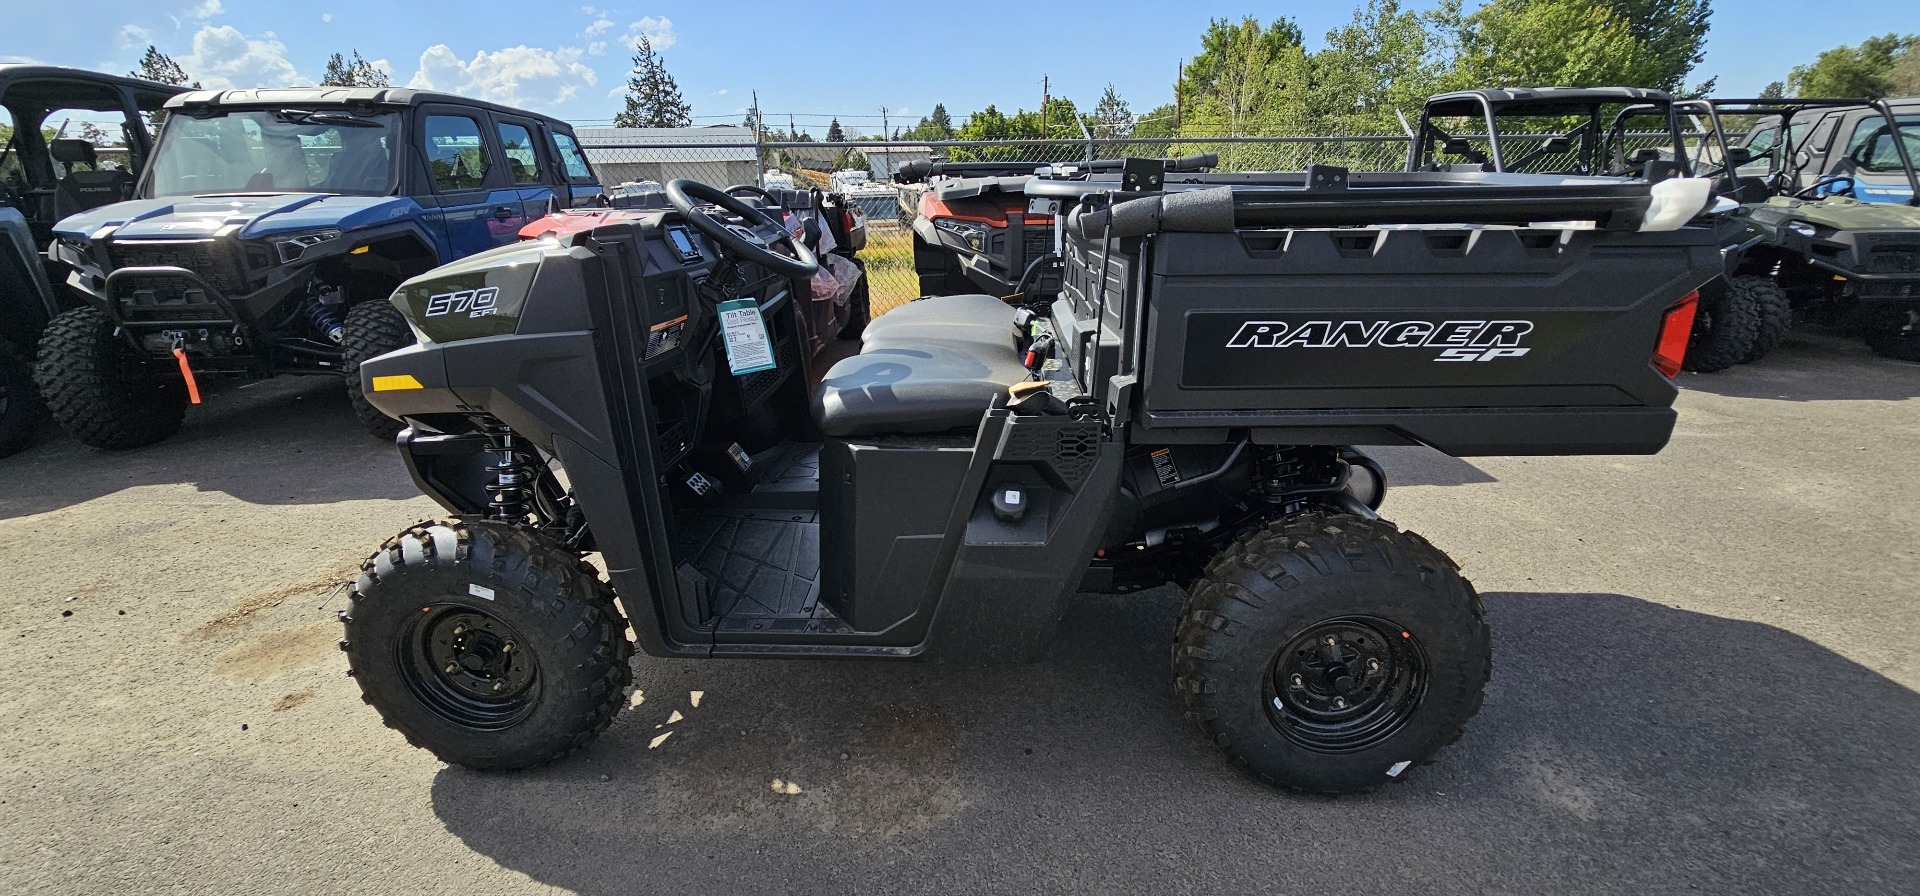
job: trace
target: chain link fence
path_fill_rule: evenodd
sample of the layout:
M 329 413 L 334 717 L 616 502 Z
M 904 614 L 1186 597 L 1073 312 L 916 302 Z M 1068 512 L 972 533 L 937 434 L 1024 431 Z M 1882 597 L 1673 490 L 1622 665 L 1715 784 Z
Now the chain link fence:
M 925 184 L 895 184 L 892 176 L 907 164 L 937 161 L 1031 162 L 1038 166 L 1132 157 L 1168 158 L 1211 153 L 1219 157 L 1213 170 L 1227 172 L 1299 171 L 1316 164 L 1338 165 L 1356 171 L 1403 171 L 1410 141 L 1402 134 L 1298 137 L 1208 137 L 915 142 L 893 141 L 824 142 L 754 140 L 753 130 L 742 126 L 656 132 L 659 139 L 641 139 L 613 130 L 581 129 L 581 144 L 604 184 L 617 193 L 647 192 L 674 178 L 689 178 L 720 187 L 748 184 L 770 188 L 819 189 L 844 193 L 866 212 L 868 244 L 860 254 L 866 266 L 873 313 L 879 315 L 921 295 L 914 267 L 912 222 Z M 1502 137 L 1509 160 L 1546 147 L 1553 135 L 1520 133 Z M 1633 134 L 1626 151 L 1647 147 L 1671 151 L 1671 141 L 1665 134 Z M 1540 152 L 1529 166 L 1538 171 L 1573 160 L 1567 152 Z

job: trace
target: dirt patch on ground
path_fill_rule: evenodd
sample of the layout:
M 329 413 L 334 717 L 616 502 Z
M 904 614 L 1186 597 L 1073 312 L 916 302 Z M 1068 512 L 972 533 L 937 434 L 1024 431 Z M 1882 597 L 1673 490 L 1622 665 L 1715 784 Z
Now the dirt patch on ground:
M 299 692 L 291 693 L 280 699 L 273 708 L 273 712 L 277 713 L 286 712 L 300 707 L 316 696 L 316 692 L 311 690 L 305 690 Z
M 341 629 L 336 622 L 317 622 L 293 628 L 275 630 L 223 653 L 214 662 L 214 671 L 221 676 L 238 681 L 259 682 L 313 666 L 336 654 Z
M 327 573 L 273 590 L 257 593 L 244 598 L 227 611 L 205 623 L 189 634 L 192 639 L 209 639 L 241 629 L 249 625 L 264 611 L 277 606 L 291 598 L 330 592 L 344 587 L 359 570 L 359 563 L 342 563 Z

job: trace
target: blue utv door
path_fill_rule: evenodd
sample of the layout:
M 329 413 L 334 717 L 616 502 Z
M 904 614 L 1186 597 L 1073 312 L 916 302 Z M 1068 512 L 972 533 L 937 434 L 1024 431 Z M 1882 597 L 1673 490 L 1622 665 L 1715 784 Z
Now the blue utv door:
M 507 169 L 481 112 L 449 106 L 423 106 L 422 111 L 422 140 L 433 192 L 432 203 L 423 203 L 434 222 L 443 262 L 515 241 L 527 218 L 524 202 Z

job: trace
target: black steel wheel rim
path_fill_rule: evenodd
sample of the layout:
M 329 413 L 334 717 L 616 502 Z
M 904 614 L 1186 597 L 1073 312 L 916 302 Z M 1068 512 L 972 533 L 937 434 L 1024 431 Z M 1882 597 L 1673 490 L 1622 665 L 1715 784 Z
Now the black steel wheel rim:
M 520 721 L 536 707 L 541 690 L 537 658 L 517 631 L 485 610 L 459 602 L 426 606 L 412 618 L 396 647 L 402 676 L 413 695 L 432 712 L 447 722 L 474 730 L 502 730 Z
M 1315 623 L 1287 643 L 1272 661 L 1268 685 L 1268 715 L 1277 729 L 1291 742 L 1320 753 L 1349 753 L 1367 749 L 1392 736 L 1410 719 L 1425 696 L 1429 666 L 1423 649 L 1412 632 L 1378 617 L 1346 616 Z

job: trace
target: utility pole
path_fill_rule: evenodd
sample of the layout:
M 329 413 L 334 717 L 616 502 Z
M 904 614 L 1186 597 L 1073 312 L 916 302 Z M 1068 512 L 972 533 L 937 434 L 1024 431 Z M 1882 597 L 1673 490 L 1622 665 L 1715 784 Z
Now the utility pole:
M 1042 128 L 1042 139 L 1045 139 L 1049 134 L 1048 119 L 1048 105 L 1050 100 L 1049 83 L 1048 75 L 1043 74 L 1043 98 L 1041 106 Z
M 888 108 L 881 105 L 880 110 L 882 114 L 883 124 L 881 135 L 882 140 L 887 140 L 891 139 L 891 131 L 888 122 Z
M 764 129 L 764 124 L 758 103 L 756 90 L 751 91 L 752 103 L 753 137 L 756 153 L 756 183 L 764 183 L 764 173 L 767 168 L 764 148 L 762 145 Z
M 1176 79 L 1174 87 L 1176 95 L 1176 120 L 1174 128 L 1174 133 L 1178 134 L 1182 123 L 1182 93 L 1180 84 L 1184 71 L 1184 58 L 1179 60 L 1176 72 Z
M 795 126 L 793 114 L 789 113 L 789 138 L 792 140 L 798 140 L 798 132 Z

